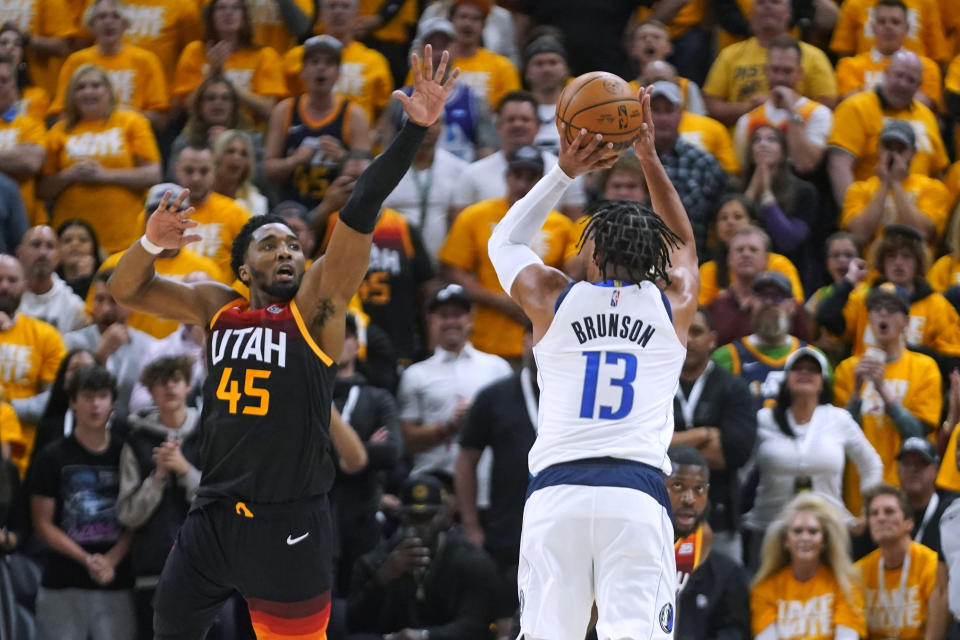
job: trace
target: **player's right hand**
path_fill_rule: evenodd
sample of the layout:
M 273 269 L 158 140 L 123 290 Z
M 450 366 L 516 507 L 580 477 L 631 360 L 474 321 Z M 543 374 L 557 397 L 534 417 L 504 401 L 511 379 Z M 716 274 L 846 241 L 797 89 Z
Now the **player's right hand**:
M 200 235 L 186 233 L 187 230 L 197 226 L 196 222 L 189 219 L 196 209 L 190 207 L 184 211 L 179 211 L 189 194 L 189 190 L 185 189 L 174 203 L 170 202 L 171 192 L 166 192 L 157 207 L 147 219 L 145 233 L 147 240 L 158 246 L 171 250 L 180 249 L 188 244 L 202 239 Z
M 561 123 L 562 133 L 560 137 L 561 149 L 558 158 L 558 164 L 565 174 L 572 178 L 597 170 L 607 169 L 613 166 L 620 154 L 613 151 L 612 143 L 603 144 L 601 134 L 591 134 L 585 129 L 580 130 L 572 142 L 567 142 L 566 123 Z

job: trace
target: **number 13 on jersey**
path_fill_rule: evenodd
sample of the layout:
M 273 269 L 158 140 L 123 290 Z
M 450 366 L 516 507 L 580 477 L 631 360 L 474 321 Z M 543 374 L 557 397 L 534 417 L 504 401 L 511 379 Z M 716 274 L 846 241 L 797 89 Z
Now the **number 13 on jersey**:
M 583 392 L 581 402 L 580 417 L 586 419 L 599 419 L 616 420 L 625 418 L 633 408 L 634 398 L 634 389 L 632 385 L 636 378 L 637 368 L 637 360 L 635 354 L 610 351 L 586 351 L 582 353 L 586 361 Z M 615 399 L 619 388 L 619 406 L 603 404 L 598 405 L 598 388 L 601 402 Z

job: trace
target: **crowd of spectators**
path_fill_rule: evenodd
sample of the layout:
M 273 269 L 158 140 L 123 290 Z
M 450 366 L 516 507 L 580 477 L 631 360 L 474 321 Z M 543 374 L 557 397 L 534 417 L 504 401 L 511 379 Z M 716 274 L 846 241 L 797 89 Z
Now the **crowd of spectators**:
M 649 87 L 657 152 L 691 219 L 701 263 L 700 309 L 693 323 L 675 401 L 670 478 L 680 590 L 674 626 L 677 638 L 857 638 L 960 639 L 960 373 L 960 3 L 953 0 L 363 0 L 0 0 L 0 640 L 152 639 L 152 597 L 171 544 L 198 488 L 203 387 L 216 396 L 232 393 L 206 377 L 205 330 L 126 310 L 109 293 L 109 275 L 165 193 L 187 189 L 200 242 L 157 256 L 156 273 L 185 281 L 217 280 L 246 293 L 231 266 L 231 242 L 249 217 L 275 212 L 297 233 L 308 260 L 320 257 L 359 174 L 400 129 L 404 115 L 392 91 L 411 91 L 410 53 L 449 51 L 461 80 L 378 219 L 366 278 L 352 304 L 337 375 L 331 431 L 339 467 L 331 498 L 335 520 L 335 584 L 329 638 L 459 640 L 515 637 L 518 559 L 529 450 L 536 436 L 539 389 L 529 321 L 501 287 L 486 252 L 494 224 L 557 162 L 556 102 L 571 77 L 600 69 Z M 586 272 L 578 241 L 592 203 L 604 197 L 648 202 L 643 171 L 628 150 L 610 170 L 576 179 L 532 245 L 544 262 L 579 280 Z M 237 596 L 223 606 L 210 638 L 252 638 L 245 602 Z

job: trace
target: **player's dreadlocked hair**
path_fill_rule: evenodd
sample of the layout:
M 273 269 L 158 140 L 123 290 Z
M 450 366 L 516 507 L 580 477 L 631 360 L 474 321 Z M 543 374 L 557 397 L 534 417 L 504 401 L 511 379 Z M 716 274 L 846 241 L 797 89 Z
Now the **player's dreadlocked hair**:
M 612 277 L 617 268 L 623 269 L 631 282 L 640 282 L 644 280 L 671 282 L 666 271 L 671 266 L 670 251 L 678 248 L 683 244 L 678 235 L 674 233 L 652 209 L 635 201 L 627 200 L 602 200 L 587 208 L 586 213 L 591 216 L 583 231 L 579 242 L 581 249 L 587 237 L 594 240 L 594 253 L 592 257 L 604 278 Z

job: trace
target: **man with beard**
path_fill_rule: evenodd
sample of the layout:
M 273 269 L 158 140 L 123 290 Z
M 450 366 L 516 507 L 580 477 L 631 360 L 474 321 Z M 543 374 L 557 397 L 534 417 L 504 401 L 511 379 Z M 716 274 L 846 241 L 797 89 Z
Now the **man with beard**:
M 941 376 L 935 361 L 929 356 L 906 349 L 903 336 L 908 324 L 909 296 L 904 289 L 888 282 L 874 288 L 865 301 L 871 330 L 877 346 L 868 349 L 866 353 L 849 358 L 838 364 L 834 386 L 834 403 L 847 409 L 861 425 L 865 435 L 882 459 L 884 467 L 884 482 L 899 486 L 897 459 L 902 442 L 910 438 L 925 438 L 936 429 L 942 409 Z M 860 513 L 859 477 L 849 464 L 845 482 L 845 501 L 851 513 Z
M 750 637 L 749 586 L 742 566 L 712 547 L 713 534 L 706 520 L 708 512 L 708 492 L 710 484 L 710 467 L 702 454 L 692 447 L 681 445 L 670 448 L 668 453 L 673 467 L 672 474 L 666 478 L 666 486 L 670 497 L 673 514 L 678 593 L 675 638 L 679 640 L 745 640 Z
M 116 378 L 117 391 L 113 406 L 118 416 L 125 417 L 130 413 L 129 406 L 131 395 L 139 379 L 143 364 L 157 341 L 148 334 L 128 325 L 131 310 L 117 304 L 106 285 L 113 271 L 108 269 L 96 272 L 91 287 L 93 325 L 65 334 L 64 341 L 68 349 L 83 349 L 91 351 L 98 363 L 102 365 Z
M 249 287 L 249 302 L 219 282 L 184 284 L 155 275 L 154 260 L 164 249 L 177 249 L 201 238 L 192 233 L 191 209 L 178 211 L 187 194 L 172 201 L 168 193 L 148 220 L 144 236 L 123 255 L 110 282 L 110 291 L 123 304 L 180 322 L 208 327 L 208 377 L 205 383 L 202 422 L 204 437 L 198 467 L 204 469 L 198 494 L 165 565 L 156 596 L 154 630 L 158 639 L 200 638 L 210 626 L 221 603 L 237 590 L 247 599 L 254 628 L 261 637 L 324 637 L 330 615 L 332 570 L 331 517 L 327 496 L 335 476 L 329 422 L 336 365 L 343 349 L 347 308 L 368 268 L 374 226 L 383 201 L 408 168 L 427 129 L 440 115 L 447 95 L 459 75 L 456 69 L 444 84 L 435 81 L 429 46 L 422 70 L 418 55 L 411 55 L 416 84 L 412 96 L 398 95 L 410 119 L 390 145 L 360 176 L 332 234 L 326 254 L 307 269 L 297 234 L 276 215 L 252 217 L 234 240 L 231 265 L 236 277 Z M 443 78 L 449 56 L 445 52 L 435 77 Z
M 27 278 L 27 287 L 22 297 L 19 311 L 32 317 L 48 322 L 56 327 L 59 332 L 64 333 L 78 329 L 87 324 L 84 301 L 54 272 L 59 263 L 58 240 L 56 234 L 51 227 L 43 225 L 30 228 L 24 235 L 22 242 L 15 252 L 20 260 Z
M 0 254 L 0 385 L 6 397 L 12 404 L 22 425 L 24 448 L 12 451 L 12 458 L 23 474 L 29 461 L 36 432 L 35 423 L 39 420 L 46 405 L 48 394 L 43 392 L 53 383 L 60 363 L 66 352 L 61 336 L 55 328 L 47 323 L 17 312 L 26 286 L 26 280 L 22 265 L 14 256 Z
M 768 271 L 759 275 L 752 284 L 753 298 L 750 319 L 752 333 L 717 349 L 712 356 L 714 363 L 747 381 L 755 401 L 755 409 L 774 403 L 784 377 L 784 365 L 789 355 L 808 343 L 798 337 L 790 334 L 791 316 L 798 306 L 792 297 L 792 288 L 788 279 L 778 272 Z

